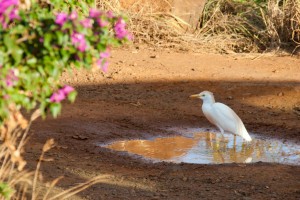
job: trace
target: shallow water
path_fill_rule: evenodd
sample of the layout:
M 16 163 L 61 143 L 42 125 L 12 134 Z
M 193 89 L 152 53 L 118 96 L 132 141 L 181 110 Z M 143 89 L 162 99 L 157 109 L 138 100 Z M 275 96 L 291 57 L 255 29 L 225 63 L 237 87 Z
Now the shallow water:
M 139 155 L 147 159 L 154 161 L 182 162 L 189 163 L 208 164 L 231 163 L 248 163 L 261 161 L 266 162 L 270 162 L 292 164 L 300 165 L 300 145 L 290 142 L 285 142 L 275 139 L 254 137 L 251 143 L 244 142 L 241 137 L 235 137 L 230 134 L 225 134 L 224 139 L 219 133 L 207 132 L 200 132 L 198 133 L 190 134 L 187 136 L 159 137 L 149 140 L 132 140 L 118 141 L 104 146 L 104 147 L 118 151 L 123 151 L 135 155 Z

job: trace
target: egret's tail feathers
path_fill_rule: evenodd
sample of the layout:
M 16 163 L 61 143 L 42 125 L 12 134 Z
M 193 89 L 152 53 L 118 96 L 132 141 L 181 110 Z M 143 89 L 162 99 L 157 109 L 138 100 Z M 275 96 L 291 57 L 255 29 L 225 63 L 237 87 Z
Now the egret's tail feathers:
M 240 136 L 248 142 L 251 142 L 252 140 L 252 139 L 249 134 L 245 127 L 243 126 L 239 129 L 241 129 L 239 133 Z
M 247 134 L 243 134 L 242 136 L 247 142 L 251 142 L 252 140 L 252 139 L 248 133 Z

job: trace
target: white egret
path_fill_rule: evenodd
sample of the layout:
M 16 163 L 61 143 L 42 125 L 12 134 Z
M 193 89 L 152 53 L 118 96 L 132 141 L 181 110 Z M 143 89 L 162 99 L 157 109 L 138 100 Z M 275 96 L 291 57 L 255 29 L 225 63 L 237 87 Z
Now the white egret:
M 217 126 L 220 130 L 223 136 L 224 136 L 224 131 L 234 134 L 235 137 L 236 135 L 240 136 L 248 142 L 252 141 L 252 140 L 244 125 L 242 121 L 238 116 L 231 108 L 226 105 L 222 103 L 217 102 L 216 103 L 212 92 L 207 91 L 206 91 L 201 92 L 201 93 L 189 96 L 192 98 L 199 98 L 203 100 L 202 109 L 203 112 L 206 118 L 213 124 Z

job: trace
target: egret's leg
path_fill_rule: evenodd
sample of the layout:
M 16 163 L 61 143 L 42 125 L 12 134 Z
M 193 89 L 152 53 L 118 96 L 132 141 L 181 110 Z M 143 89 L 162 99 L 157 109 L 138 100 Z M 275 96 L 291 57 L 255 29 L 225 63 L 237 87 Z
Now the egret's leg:
M 234 150 L 236 146 L 236 135 L 234 133 Z
M 224 131 L 222 128 L 218 126 L 219 130 L 220 129 L 222 136 L 223 142 L 225 140 Z
M 221 133 L 224 138 L 224 131 L 225 130 L 221 129 Z
M 224 139 L 224 131 L 220 126 L 216 125 L 219 129 Z

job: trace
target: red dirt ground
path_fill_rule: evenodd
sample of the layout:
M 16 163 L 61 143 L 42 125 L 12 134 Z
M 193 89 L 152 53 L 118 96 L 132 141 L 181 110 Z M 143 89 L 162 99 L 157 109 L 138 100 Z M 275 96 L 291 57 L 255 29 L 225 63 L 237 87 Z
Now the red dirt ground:
M 200 165 L 194 164 L 150 163 L 99 147 L 98 144 L 124 139 L 156 137 L 175 134 L 165 129 L 172 127 L 212 127 L 202 114 L 200 101 L 188 99 L 189 95 L 206 90 L 212 91 L 215 95 L 216 100 L 231 106 L 243 120 L 248 130 L 252 132 L 282 139 L 300 142 L 300 118 L 298 108 L 300 111 L 300 60 L 296 57 L 253 54 L 220 55 L 216 54 L 184 52 L 176 52 L 172 50 L 158 50 L 140 47 L 113 51 L 109 73 L 104 75 L 100 72 L 94 73 L 84 71 L 76 72 L 74 77 L 63 76 L 64 81 L 75 86 L 79 93 L 75 104 L 65 104 L 61 116 L 57 119 L 40 120 L 32 126 L 33 135 L 26 151 L 26 156 L 29 161 L 29 167 L 33 169 L 43 144 L 49 138 L 54 138 L 58 145 L 47 154 L 47 158 L 54 158 L 54 162 L 43 162 L 42 173 L 47 181 L 62 175 L 66 177 L 58 184 L 58 188 L 68 188 L 97 175 L 103 175 L 103 181 L 80 193 L 71 199 L 245 199 L 300 199 L 300 166 L 264 163 L 242 164 Z

